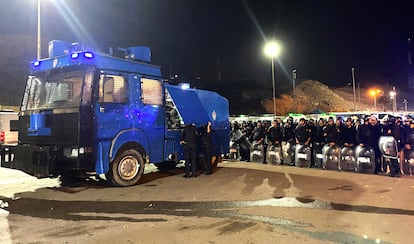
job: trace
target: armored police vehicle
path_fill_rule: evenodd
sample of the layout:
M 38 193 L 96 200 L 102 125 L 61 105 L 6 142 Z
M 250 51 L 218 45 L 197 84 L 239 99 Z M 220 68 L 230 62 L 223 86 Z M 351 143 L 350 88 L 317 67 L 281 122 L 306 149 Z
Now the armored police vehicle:
M 126 58 L 117 58 L 109 55 L 96 53 L 86 50 L 76 43 L 72 44 L 60 41 L 50 41 L 49 46 L 49 58 L 32 62 L 19 114 L 18 120 L 11 121 L 11 130 L 18 131 L 18 146 L 1 146 L 1 166 L 11 168 L 19 169 L 38 177 L 46 177 L 60 175 L 65 176 L 75 173 L 90 174 L 105 174 L 109 182 L 118 186 L 128 186 L 136 184 L 143 174 L 145 163 L 154 163 L 157 167 L 173 166 L 183 158 L 182 149 L 179 143 L 182 125 L 192 123 L 200 126 L 212 121 L 214 154 L 218 156 L 229 152 L 229 116 L 227 99 L 213 92 L 168 84 L 162 79 L 160 67 L 150 64 L 151 54 L 149 47 L 132 47 L 125 50 Z

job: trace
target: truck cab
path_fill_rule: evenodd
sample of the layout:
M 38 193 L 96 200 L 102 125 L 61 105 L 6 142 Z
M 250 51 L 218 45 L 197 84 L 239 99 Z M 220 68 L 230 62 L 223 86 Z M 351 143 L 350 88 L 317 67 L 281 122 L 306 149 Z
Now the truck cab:
M 1 147 L 2 167 L 16 168 L 39 177 L 43 177 L 81 173 L 105 174 L 109 182 L 118 186 L 128 186 L 136 184 L 142 176 L 146 162 L 161 165 L 175 163 L 184 158 L 179 141 L 182 125 L 192 123 L 200 126 L 211 120 L 215 134 L 216 154 L 227 153 L 229 144 L 229 124 L 228 101 L 217 93 L 171 85 L 164 81 L 161 75 L 161 67 L 151 64 L 151 53 L 148 47 L 127 47 L 125 59 L 92 52 L 81 48 L 77 45 L 59 41 L 52 41 L 49 45 L 49 58 L 32 62 L 31 67 L 21 105 L 18 120 L 11 121 L 11 130 L 18 131 L 18 145 Z

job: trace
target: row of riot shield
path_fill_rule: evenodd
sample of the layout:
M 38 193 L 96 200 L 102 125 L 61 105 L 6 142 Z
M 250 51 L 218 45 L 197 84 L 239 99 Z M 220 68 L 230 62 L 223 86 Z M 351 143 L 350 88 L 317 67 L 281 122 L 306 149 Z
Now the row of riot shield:
M 313 167 L 331 170 L 350 171 L 364 173 L 373 173 L 375 168 L 375 151 L 369 146 L 344 147 L 340 148 L 336 145 L 332 146 L 328 144 L 314 143 L 312 150 L 309 146 L 299 144 L 295 145 L 290 142 L 284 142 L 278 145 L 268 145 L 266 150 L 263 144 L 249 143 L 247 139 L 241 142 L 232 144 L 230 151 L 230 159 L 237 160 L 240 156 L 239 152 L 242 149 L 250 151 L 250 160 L 253 162 L 262 162 L 266 161 L 269 164 L 278 165 L 283 164 L 288 165 L 292 165 L 300 167 L 311 167 L 311 161 L 313 161 Z M 391 162 L 398 159 L 398 148 L 397 143 L 393 137 L 389 136 L 381 136 L 379 142 L 379 147 L 383 156 L 384 163 Z M 405 152 L 405 159 L 401 166 L 404 173 L 414 175 L 414 148 Z
M 363 173 L 373 173 L 375 168 L 375 152 L 371 147 L 367 146 L 363 146 L 349 147 L 345 146 L 341 148 L 335 145 L 332 146 L 328 144 L 325 144 L 322 149 L 321 155 L 318 158 L 322 168 L 325 169 L 330 170 L 349 171 Z

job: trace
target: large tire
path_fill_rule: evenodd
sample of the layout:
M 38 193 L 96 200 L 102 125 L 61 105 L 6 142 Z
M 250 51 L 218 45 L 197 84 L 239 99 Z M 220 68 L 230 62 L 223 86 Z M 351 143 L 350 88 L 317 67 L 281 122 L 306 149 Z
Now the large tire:
M 142 176 L 144 171 L 145 163 L 143 157 L 140 152 L 139 152 L 134 149 L 127 149 L 116 156 L 115 160 L 111 163 L 109 171 L 107 174 L 107 178 L 110 183 L 115 186 L 131 186 L 137 184 Z

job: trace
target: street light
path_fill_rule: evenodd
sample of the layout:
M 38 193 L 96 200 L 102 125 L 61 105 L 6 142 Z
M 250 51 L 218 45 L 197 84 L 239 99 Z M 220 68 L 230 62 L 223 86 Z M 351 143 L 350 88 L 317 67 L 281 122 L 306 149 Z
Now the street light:
M 373 96 L 374 106 L 375 111 L 377 109 L 376 104 L 376 100 L 377 90 L 370 90 L 370 95 Z
M 394 86 L 392 91 L 390 91 L 390 99 L 391 97 L 393 111 L 394 113 L 397 112 L 397 107 L 396 98 L 397 92 L 396 94 L 395 86 Z
M 37 60 L 40 60 L 41 58 L 41 4 L 41 0 L 37 0 Z
M 267 43 L 264 48 L 264 52 L 267 57 L 271 58 L 271 64 L 272 80 L 273 100 L 273 108 L 274 116 L 276 117 L 277 114 L 276 109 L 276 105 L 275 94 L 276 90 L 275 85 L 275 76 L 274 59 L 278 57 L 281 51 L 281 48 L 279 43 L 275 41 L 271 41 Z

